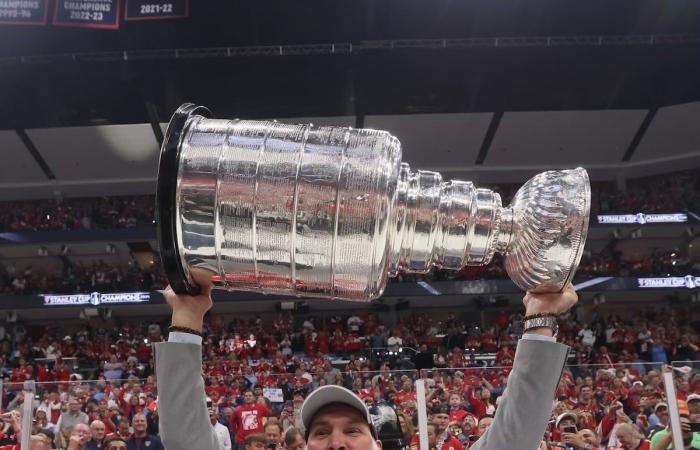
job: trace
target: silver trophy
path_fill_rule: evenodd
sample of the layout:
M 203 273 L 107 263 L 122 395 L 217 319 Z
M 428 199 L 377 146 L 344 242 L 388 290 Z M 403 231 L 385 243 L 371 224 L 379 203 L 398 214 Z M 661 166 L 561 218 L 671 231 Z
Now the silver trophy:
M 157 189 L 158 230 L 163 265 L 174 291 L 196 295 L 202 286 L 274 294 L 367 301 L 380 297 L 389 278 L 401 272 L 426 273 L 433 267 L 458 270 L 465 266 L 489 264 L 496 251 L 504 255 L 507 273 L 519 288 L 541 292 L 558 292 L 571 280 L 580 260 L 587 233 L 590 204 L 590 186 L 587 172 L 581 168 L 540 173 L 523 185 L 510 206 L 503 207 L 499 194 L 462 180 L 444 181 L 438 172 L 414 171 L 402 161 L 400 140 L 386 132 L 377 130 L 294 125 L 265 121 L 211 119 L 208 109 L 185 103 L 171 118 L 161 153 Z

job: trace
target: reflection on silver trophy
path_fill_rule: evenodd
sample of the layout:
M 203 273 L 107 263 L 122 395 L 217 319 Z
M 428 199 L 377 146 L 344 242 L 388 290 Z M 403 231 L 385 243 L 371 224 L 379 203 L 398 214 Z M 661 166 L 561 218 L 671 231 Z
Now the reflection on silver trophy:
M 590 202 L 590 186 L 587 172 L 581 168 L 540 173 L 521 186 L 511 205 L 503 208 L 499 194 L 460 180 L 444 181 L 439 173 L 411 169 L 402 160 L 400 140 L 385 131 L 283 124 L 278 122 L 211 119 L 207 109 L 186 103 L 171 118 L 161 155 L 158 182 L 158 231 L 164 268 L 175 292 L 196 294 L 201 286 L 266 293 L 366 301 L 380 297 L 389 277 L 401 272 L 424 273 L 435 267 L 458 270 L 467 265 L 487 265 L 497 251 L 505 256 L 505 266 L 511 279 L 522 289 L 555 293 L 571 280 L 578 265 L 586 239 Z

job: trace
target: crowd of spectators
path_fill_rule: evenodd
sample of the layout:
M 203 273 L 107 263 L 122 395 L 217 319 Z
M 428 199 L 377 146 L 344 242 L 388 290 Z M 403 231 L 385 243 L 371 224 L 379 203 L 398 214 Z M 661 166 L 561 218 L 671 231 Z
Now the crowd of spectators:
M 155 290 L 164 289 L 167 284 L 167 279 L 156 260 L 150 267 L 142 268 L 132 260 L 129 264 L 118 266 L 108 264 L 101 260 L 88 263 L 72 263 L 64 265 L 63 269 L 51 272 L 36 270 L 31 266 L 27 266 L 19 270 L 12 264 L 4 265 L 4 271 L 0 269 L 0 294 L 31 295 L 50 293 L 61 294 L 68 294 L 96 292 L 121 292 L 139 290 Z
M 0 232 L 27 231 L 55 231 L 126 228 L 147 225 L 152 226 L 155 216 L 155 200 L 153 195 L 65 199 L 57 200 L 35 200 L 4 202 L 0 202 L 3 213 L 0 217 Z
M 110 265 L 101 260 L 97 260 L 91 263 L 72 263 L 64 265 L 64 269 L 51 272 L 34 269 L 31 265 L 19 269 L 11 262 L 4 265 L 0 264 L 0 294 L 33 295 L 50 293 L 63 294 L 83 293 L 97 291 L 102 293 L 162 289 L 167 285 L 167 279 L 156 258 L 150 267 L 142 268 L 132 260 L 126 265 Z M 618 251 L 607 249 L 597 253 L 585 252 L 575 276 L 577 281 L 600 276 L 618 276 L 623 277 L 646 276 L 683 276 L 700 272 L 700 261 L 691 261 L 675 251 L 655 251 L 643 256 L 626 256 Z M 501 255 L 496 254 L 491 264 L 484 266 L 466 266 L 459 271 L 440 270 L 436 268 L 426 274 L 401 274 L 389 282 L 469 280 L 486 280 L 509 279 Z
M 697 170 L 634 179 L 627 181 L 625 192 L 620 191 L 613 183 L 603 183 L 595 184 L 592 188 L 592 213 L 624 214 L 647 213 L 673 213 L 687 211 L 700 211 L 700 176 Z
M 414 381 L 418 376 L 426 379 L 428 412 L 435 425 L 430 438 L 464 449 L 488 428 L 505 388 L 518 337 L 522 332 L 521 315 L 500 311 L 486 324 L 470 324 L 454 315 L 410 314 L 388 327 L 373 313 L 326 317 L 280 315 L 274 320 L 210 317 L 205 326 L 203 371 L 213 426 L 234 444 L 242 444 L 248 434 L 267 431 L 269 441 L 284 449 L 282 433 L 299 424 L 299 407 L 308 393 L 320 385 L 339 384 L 355 391 L 371 407 L 390 405 L 397 409 L 405 431 L 406 449 L 414 437 L 417 409 Z M 664 364 L 681 360 L 676 376 L 678 397 L 700 414 L 700 372 L 695 364 L 700 350 L 694 312 L 690 309 L 651 309 L 623 317 L 596 309 L 584 313 L 582 308 L 561 318 L 558 339 L 574 349 L 553 401 L 552 418 L 544 446 L 583 449 L 589 444 L 636 450 L 633 439 L 664 428 L 669 417 L 660 370 Z M 104 439 L 104 435 L 148 441 L 159 449 L 157 398 L 151 344 L 163 340 L 162 324 L 127 325 L 85 327 L 69 330 L 56 326 L 35 330 L 16 323 L 0 327 L 0 375 L 4 378 L 3 410 L 20 411 L 24 396 L 18 388 L 28 378 L 38 381 L 33 432 L 49 437 L 60 448 L 70 448 L 70 440 Z M 261 420 L 257 429 L 241 427 L 241 412 L 252 410 L 268 419 L 266 428 Z M 11 445 L 13 418 L 5 417 L 4 440 Z
M 81 198 L 54 200 L 38 200 L 7 202 L 0 202 L 3 214 L 0 218 L 0 232 L 15 231 L 58 231 L 84 229 L 122 228 L 146 225 L 152 225 L 155 215 L 155 197 L 150 195 L 91 198 Z M 700 212 L 700 177 L 696 171 L 689 171 L 629 180 L 623 193 L 614 183 L 594 183 L 592 190 L 592 213 L 674 213 L 688 210 Z M 506 202 L 512 198 L 520 185 L 488 186 L 500 193 Z

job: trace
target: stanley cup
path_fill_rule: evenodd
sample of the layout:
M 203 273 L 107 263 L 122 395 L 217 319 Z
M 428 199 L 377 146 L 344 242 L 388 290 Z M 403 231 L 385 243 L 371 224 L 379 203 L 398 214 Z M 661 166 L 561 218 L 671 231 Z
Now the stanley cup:
M 499 194 L 466 181 L 444 181 L 439 172 L 412 171 L 402 158 L 400 141 L 386 131 L 305 125 L 289 125 L 275 122 L 211 119 L 206 108 L 185 103 L 171 118 L 161 153 L 157 189 L 158 231 L 163 265 L 174 291 L 196 295 L 202 286 L 283 295 L 367 301 L 380 297 L 389 278 L 401 272 L 426 273 L 433 267 L 458 270 L 466 266 L 487 265 L 497 251 L 504 255 L 507 273 L 519 288 L 541 292 L 559 292 L 572 278 L 580 260 L 587 233 L 590 204 L 590 186 L 587 172 L 581 168 L 540 173 L 522 185 L 511 205 L 503 208 Z

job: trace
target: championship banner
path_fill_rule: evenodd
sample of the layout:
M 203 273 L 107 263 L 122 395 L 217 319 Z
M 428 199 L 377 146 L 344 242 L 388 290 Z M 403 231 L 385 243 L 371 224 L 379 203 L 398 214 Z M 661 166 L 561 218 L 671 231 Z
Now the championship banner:
M 94 292 L 90 294 L 56 295 L 42 295 L 44 302 L 44 306 L 75 306 L 90 305 L 94 306 L 105 305 L 123 304 L 148 303 L 151 295 L 147 292 L 100 293 Z
M 108 29 L 115 30 L 119 29 L 119 0 L 57 0 L 54 16 L 53 25 L 58 26 L 100 29 Z
M 700 277 L 689 275 L 682 277 L 667 277 L 645 278 L 638 278 L 639 288 L 681 288 L 694 289 L 700 287 Z
M 157 20 L 185 18 L 189 16 L 189 0 L 126 0 L 125 13 L 124 20 Z
M 684 213 L 652 214 L 638 213 L 636 214 L 604 215 L 597 215 L 597 220 L 599 224 L 639 224 L 641 225 L 655 223 L 684 223 L 688 222 L 688 215 Z
M 46 25 L 48 18 L 48 0 L 0 0 L 0 25 Z

